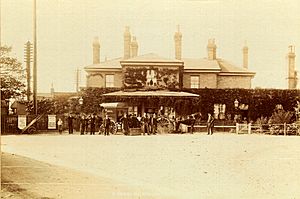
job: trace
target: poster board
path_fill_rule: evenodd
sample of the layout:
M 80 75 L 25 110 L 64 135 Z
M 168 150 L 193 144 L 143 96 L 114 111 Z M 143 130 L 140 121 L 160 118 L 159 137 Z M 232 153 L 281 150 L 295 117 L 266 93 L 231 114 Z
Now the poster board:
M 26 127 L 26 124 L 27 120 L 26 115 L 18 115 L 18 127 L 21 131 L 22 130 Z
M 56 115 L 48 115 L 48 129 L 56 129 Z

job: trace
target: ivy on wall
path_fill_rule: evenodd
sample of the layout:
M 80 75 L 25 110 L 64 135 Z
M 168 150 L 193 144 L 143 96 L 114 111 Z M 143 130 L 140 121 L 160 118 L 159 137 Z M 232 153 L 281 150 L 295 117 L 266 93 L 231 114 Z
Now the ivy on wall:
M 178 69 L 173 69 L 162 67 L 152 67 L 154 66 L 147 67 L 143 66 L 145 67 L 125 67 L 123 70 L 124 78 L 123 83 L 124 81 L 124 88 L 151 88 L 164 89 L 168 88 L 170 89 L 179 88 L 179 74 Z M 147 82 L 149 78 L 153 79 L 153 82 Z M 151 73 L 151 77 L 149 77 L 150 75 Z
M 281 104 L 286 111 L 294 111 L 294 108 L 297 103 L 297 100 L 300 101 L 300 90 L 290 90 L 268 89 L 180 89 L 169 89 L 173 91 L 181 91 L 198 94 L 199 98 L 187 98 L 183 97 L 179 98 L 161 97 L 152 96 L 150 97 L 132 97 L 110 96 L 103 97 L 102 94 L 120 90 L 115 88 L 89 88 L 83 91 L 84 107 L 85 113 L 98 111 L 100 107 L 99 104 L 105 102 L 128 102 L 132 104 L 140 104 L 142 101 L 147 104 L 152 104 L 155 106 L 159 106 L 163 105 L 175 108 L 176 112 L 181 115 L 194 113 L 200 111 L 204 117 L 210 112 L 213 112 L 214 104 L 226 104 L 226 114 L 233 114 L 235 111 L 234 102 L 236 98 L 241 104 L 245 104 L 249 106 L 248 113 L 248 118 L 254 121 L 262 116 L 266 117 L 270 117 L 272 114 L 276 105 Z

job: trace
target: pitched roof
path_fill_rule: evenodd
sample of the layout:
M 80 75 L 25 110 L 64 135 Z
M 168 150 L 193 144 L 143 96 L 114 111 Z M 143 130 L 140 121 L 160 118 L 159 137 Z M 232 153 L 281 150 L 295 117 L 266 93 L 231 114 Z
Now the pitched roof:
M 226 60 L 221 59 L 219 58 L 214 60 L 210 60 L 207 58 L 184 58 L 181 60 L 165 58 L 153 53 L 146 54 L 131 58 L 125 60 L 121 57 L 105 61 L 98 64 L 93 64 L 85 67 L 86 70 L 101 69 L 121 69 L 122 67 L 121 62 L 138 63 L 142 62 L 165 63 L 184 63 L 184 70 L 209 70 L 217 72 L 220 72 L 224 74 L 229 73 L 234 73 L 254 75 L 256 74 L 242 67 L 239 67 Z
M 255 73 L 250 71 L 247 69 L 243 67 L 240 67 L 236 66 L 230 62 L 222 59 L 217 59 L 222 73 L 246 73 L 254 75 Z
M 184 64 L 184 69 L 187 70 L 214 70 L 218 71 L 222 73 L 241 73 L 254 75 L 255 73 L 248 70 L 248 69 L 241 67 L 239 67 L 226 60 L 220 59 L 210 60 L 206 58 L 199 59 L 187 58 L 183 58 Z
M 165 58 L 166 57 L 162 57 L 154 53 L 150 53 L 146 54 L 138 56 L 124 60 L 122 61 L 129 62 L 180 62 L 178 63 L 182 62 L 181 60 Z
M 100 64 L 95 64 L 89 65 L 83 68 L 86 69 L 97 69 L 102 68 L 106 69 L 111 68 L 117 68 L 121 69 L 120 61 L 124 60 L 123 59 L 122 57 L 118 58 L 117 58 L 105 61 L 103 62 L 98 63 Z
M 205 70 L 209 69 L 212 70 L 221 70 L 217 60 L 209 60 L 206 58 L 199 59 L 191 58 L 183 58 L 184 64 L 184 69 L 188 69 Z

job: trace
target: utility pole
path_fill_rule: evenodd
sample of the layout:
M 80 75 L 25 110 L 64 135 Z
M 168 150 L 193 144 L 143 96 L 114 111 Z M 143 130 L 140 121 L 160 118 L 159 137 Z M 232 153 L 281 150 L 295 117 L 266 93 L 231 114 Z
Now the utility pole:
M 80 71 L 78 67 L 76 70 L 76 92 L 78 93 L 79 92 L 79 88 L 80 76 Z
M 24 61 L 26 64 L 26 72 L 27 74 L 26 73 L 27 79 L 27 100 L 30 101 L 31 99 L 31 65 L 30 67 L 32 60 L 32 45 L 29 40 L 25 45 L 24 48 L 24 57 L 25 57 Z
M 36 116 L 37 114 L 37 31 L 36 14 L 36 0 L 34 0 L 33 9 L 33 23 L 34 21 L 33 28 L 33 41 L 34 45 L 33 68 L 33 96 L 34 112 Z

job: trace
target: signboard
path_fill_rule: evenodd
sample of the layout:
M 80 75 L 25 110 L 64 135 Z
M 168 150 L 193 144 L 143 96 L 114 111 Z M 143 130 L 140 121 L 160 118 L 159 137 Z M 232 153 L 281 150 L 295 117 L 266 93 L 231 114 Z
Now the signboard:
M 26 123 L 27 121 L 26 122 L 26 118 L 27 120 L 26 115 L 18 115 L 18 128 L 22 130 L 23 129 L 26 127 Z
M 48 115 L 48 129 L 56 129 L 56 115 Z

